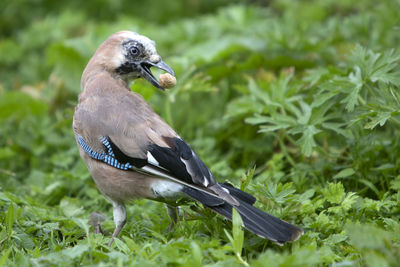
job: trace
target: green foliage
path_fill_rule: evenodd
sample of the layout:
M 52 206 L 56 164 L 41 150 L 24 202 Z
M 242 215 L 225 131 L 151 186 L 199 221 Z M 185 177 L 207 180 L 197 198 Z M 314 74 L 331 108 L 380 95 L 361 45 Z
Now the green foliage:
M 224 229 L 225 233 L 227 236 L 232 245 L 232 249 L 234 253 L 239 261 L 241 263 L 246 266 L 248 266 L 248 263 L 243 260 L 241 256 L 242 254 L 244 236 L 244 232 L 241 228 L 243 224 L 242 218 L 241 217 L 238 212 L 234 209 L 232 213 L 232 232 L 233 236 L 232 236 L 228 233 L 226 229 Z
M 328 0 L 296 1 L 289 0 L 263 1 L 155 1 L 6 1 L 0 3 L 0 225 L 0 266 L 63 266 L 67 265 L 138 266 L 170 265 L 189 266 L 216 265 L 249 266 L 395 266 L 400 260 L 400 67 L 398 1 L 366 1 Z M 155 40 L 160 54 L 177 74 L 178 86 L 162 94 L 145 82 L 138 79 L 131 88 L 142 94 L 162 117 L 190 143 L 220 182 L 226 180 L 257 197 L 257 207 L 303 228 L 306 233 L 297 242 L 280 247 L 242 230 L 240 216 L 235 212 L 232 224 L 197 206 L 185 207 L 183 219 L 172 233 L 166 231 L 169 222 L 163 205 L 140 199 L 128 206 L 128 223 L 112 247 L 107 246 L 113 227 L 111 206 L 99 192 L 79 156 L 71 128 L 73 111 L 80 89 L 80 76 L 86 63 L 100 43 L 113 32 L 126 29 L 137 31 Z M 88 223 L 89 213 L 98 211 L 106 215 L 105 236 L 95 234 Z

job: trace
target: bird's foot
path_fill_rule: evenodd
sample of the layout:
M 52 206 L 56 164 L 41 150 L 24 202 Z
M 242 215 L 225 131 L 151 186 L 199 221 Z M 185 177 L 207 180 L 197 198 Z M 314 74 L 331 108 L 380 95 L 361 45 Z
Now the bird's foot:
M 104 235 L 104 233 L 102 229 L 101 225 L 106 219 L 105 215 L 104 215 L 100 213 L 95 211 L 90 214 L 89 222 L 90 224 L 94 229 L 96 234 L 98 234 L 100 233 Z

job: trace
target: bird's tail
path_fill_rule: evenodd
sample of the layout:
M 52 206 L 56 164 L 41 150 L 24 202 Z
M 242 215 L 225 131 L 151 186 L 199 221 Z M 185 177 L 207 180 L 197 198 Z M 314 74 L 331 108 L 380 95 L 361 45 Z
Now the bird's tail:
M 286 242 L 296 240 L 303 234 L 303 230 L 300 228 L 277 218 L 260 210 L 253 206 L 255 199 L 254 197 L 228 184 L 219 184 L 224 188 L 228 190 L 229 192 L 239 203 L 235 208 L 241 216 L 245 228 L 258 235 L 259 236 L 270 240 L 277 244 L 282 245 Z M 185 190 L 184 192 L 190 197 L 198 201 L 215 212 L 232 221 L 232 211 L 233 205 L 216 197 L 214 201 L 207 193 L 196 190 Z

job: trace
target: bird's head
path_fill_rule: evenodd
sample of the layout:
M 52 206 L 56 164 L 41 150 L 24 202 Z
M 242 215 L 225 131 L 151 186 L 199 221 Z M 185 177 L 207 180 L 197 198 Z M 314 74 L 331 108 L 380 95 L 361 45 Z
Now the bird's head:
M 92 64 L 97 65 L 111 73 L 125 80 L 130 80 L 142 77 L 148 81 L 154 86 L 164 91 L 164 89 L 152 73 L 150 69 L 151 67 L 155 67 L 165 71 L 174 76 L 173 70 L 166 64 L 162 60 L 156 51 L 155 42 L 145 36 L 129 31 L 121 31 L 112 35 L 99 47 L 88 66 Z

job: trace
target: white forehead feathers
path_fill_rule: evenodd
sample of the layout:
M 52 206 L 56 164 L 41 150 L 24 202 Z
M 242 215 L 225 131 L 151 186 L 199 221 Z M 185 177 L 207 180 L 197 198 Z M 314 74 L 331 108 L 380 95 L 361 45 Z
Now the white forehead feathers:
M 118 34 L 119 35 L 125 39 L 125 40 L 129 39 L 134 40 L 142 44 L 149 55 L 157 54 L 155 46 L 155 42 L 147 37 L 134 32 L 127 31 L 123 31 L 116 34 Z
M 115 40 L 119 40 L 120 43 L 114 49 L 116 48 L 118 52 L 114 53 L 112 57 L 107 60 L 109 60 L 109 64 L 113 69 L 117 68 L 127 61 L 125 57 L 126 53 L 122 44 L 123 43 L 129 40 L 135 41 L 139 43 L 144 47 L 145 53 L 150 61 L 156 63 L 160 61 L 161 57 L 157 53 L 155 46 L 155 42 L 147 37 L 134 32 L 128 31 L 123 31 L 116 33 L 112 36 Z

